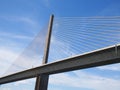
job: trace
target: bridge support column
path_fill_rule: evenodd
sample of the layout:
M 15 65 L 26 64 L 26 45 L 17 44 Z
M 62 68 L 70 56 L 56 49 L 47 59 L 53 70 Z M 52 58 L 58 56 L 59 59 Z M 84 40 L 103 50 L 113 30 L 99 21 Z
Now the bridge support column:
M 42 76 L 38 76 L 36 79 L 36 83 L 35 90 L 47 90 L 48 85 L 49 75 L 40 75 Z
M 46 40 L 46 44 L 44 52 L 44 55 L 43 59 L 42 64 L 46 64 L 48 61 L 49 50 L 51 35 L 52 31 L 53 19 L 54 17 L 55 16 L 51 15 L 48 28 L 48 32 Z M 36 83 L 35 90 L 47 90 L 48 87 L 49 75 L 42 74 L 42 75 L 39 76 L 39 74 L 36 79 Z

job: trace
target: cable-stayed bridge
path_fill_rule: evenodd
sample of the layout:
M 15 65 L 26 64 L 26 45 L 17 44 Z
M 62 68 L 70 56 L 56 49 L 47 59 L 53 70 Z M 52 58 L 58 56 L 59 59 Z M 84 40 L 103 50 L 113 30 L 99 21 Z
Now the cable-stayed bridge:
M 39 33 L 33 41 L 13 64 L 7 72 L 8 72 L 12 73 L 5 76 L 5 75 L 0 78 L 0 84 L 3 84 L 12 82 L 26 79 L 30 78 L 37 77 L 35 90 L 46 90 L 47 88 L 48 81 L 49 75 L 64 72 L 81 69 L 93 67 L 110 64 L 117 63 L 119 63 L 120 61 L 120 16 L 99 17 L 69 17 L 55 18 L 53 21 L 53 16 L 51 16 L 51 17 L 48 28 L 48 34 L 46 29 L 41 30 L 42 33 Z M 39 59 L 43 59 L 41 67 L 40 64 Z M 60 61 L 50 62 L 54 60 L 58 60 Z M 47 35 L 46 41 L 45 43 L 45 38 Z M 45 45 L 45 51 L 43 48 Z M 41 55 L 44 54 L 44 56 Z M 52 37 L 51 35 L 52 32 Z

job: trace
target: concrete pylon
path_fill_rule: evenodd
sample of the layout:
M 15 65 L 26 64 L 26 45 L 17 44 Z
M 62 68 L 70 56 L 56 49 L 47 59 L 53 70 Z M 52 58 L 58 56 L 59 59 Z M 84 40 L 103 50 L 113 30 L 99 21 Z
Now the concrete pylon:
M 42 64 L 46 64 L 48 61 L 49 50 L 50 42 L 51 38 L 52 28 L 53 23 L 54 15 L 51 15 L 48 28 L 48 32 L 46 40 L 46 43 L 44 51 L 44 55 L 43 59 Z M 36 83 L 35 90 L 47 90 L 48 85 L 49 75 L 43 74 L 39 76 L 39 74 L 36 79 Z

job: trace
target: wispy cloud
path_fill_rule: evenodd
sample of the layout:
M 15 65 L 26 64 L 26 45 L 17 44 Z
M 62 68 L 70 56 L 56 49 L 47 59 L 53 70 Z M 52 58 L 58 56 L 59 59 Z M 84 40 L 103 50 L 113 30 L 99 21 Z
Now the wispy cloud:
M 105 70 L 116 71 L 120 71 L 120 64 L 113 64 L 115 65 L 110 65 L 98 67 L 96 68 L 100 70 L 104 70 L 107 71 Z
M 2 90 L 12 90 L 12 89 L 5 87 L 1 88 L 3 87 L 0 88 Z
M 19 30 L 19 26 L 21 28 L 23 28 L 21 30 L 23 29 L 24 30 L 28 32 L 28 34 L 32 34 L 35 35 L 36 33 L 37 32 L 38 32 L 41 27 L 40 23 L 38 21 L 31 17 L 27 16 L 14 16 L 10 15 L 12 16 L 8 15 L 9 16 L 6 15 L 4 16 L 0 16 L 0 18 L 3 22 L 8 23 L 8 27 L 7 25 L 8 28 L 10 23 L 15 23 L 18 27 L 16 28 L 17 27 L 14 28 L 14 26 L 10 26 L 10 28 L 13 27 L 14 29 Z M 22 25 L 22 27 L 20 26 Z
M 10 16 L 0 16 L 1 19 L 8 21 L 16 22 L 20 22 L 28 24 L 33 26 L 37 26 L 38 24 L 36 21 L 29 17 L 19 16 L 12 16 L 8 15 Z
M 4 68 L 0 68 L 0 76 L 5 75 L 4 73 L 5 73 L 14 61 L 15 59 L 16 61 L 16 59 L 24 48 L 24 43 L 23 45 L 17 41 L 20 41 L 18 40 L 31 41 L 32 38 L 29 36 L 22 35 L 18 35 L 14 33 L 4 32 L 0 32 L 0 39 L 1 37 L 0 43 L 1 41 L 0 46 L 0 66 Z
M 15 90 L 13 89 L 20 90 L 34 90 L 35 82 L 36 78 L 31 78 L 33 79 L 29 79 L 16 82 L 7 84 L 5 85 L 0 86 L 0 90 Z M 26 86 L 28 87 L 25 87 Z
M 16 38 L 17 41 L 15 43 L 14 41 L 12 42 L 11 43 L 16 45 L 18 47 L 11 47 L 10 46 L 9 44 L 8 46 L 2 45 L 0 43 L 0 47 L 3 48 L 7 48 L 2 51 L 1 49 L 1 60 L 3 60 L 5 62 L 6 62 L 4 66 L 4 68 L 6 64 L 8 67 L 6 67 L 5 71 L 4 69 L 2 73 L 4 72 L 5 74 L 3 75 L 7 75 L 13 73 L 11 74 L 18 72 L 28 69 L 38 66 L 42 65 L 41 64 L 41 60 L 42 62 L 43 56 L 44 44 L 46 36 L 46 32 L 42 33 L 40 32 L 30 44 L 25 48 L 26 47 L 20 47 L 20 46 L 18 41 L 19 41 L 19 39 L 25 38 L 20 36 L 19 38 L 17 35 L 12 36 L 14 37 L 12 38 Z M 10 54 L 15 55 L 16 55 L 17 53 L 18 57 L 13 59 L 13 57 L 9 57 L 12 55 Z M 7 60 L 8 62 L 10 58 L 11 61 L 11 59 L 15 61 L 13 62 L 9 62 L 10 66 L 9 64 L 9 66 L 7 64 Z M 6 60 L 4 53 L 7 54 L 8 58 Z M 10 34 L 8 33 L 6 34 L 5 32 L 5 35 L 10 36 L 11 36 L 11 32 Z M 20 50 L 15 50 L 15 51 L 14 53 L 14 49 L 18 48 L 19 46 L 20 48 L 18 49 Z M 9 51 L 9 47 L 10 47 L 10 48 L 11 51 Z M 9 54 L 8 51 L 11 52 Z M 29 36 L 28 38 L 30 39 Z M 4 35 L 3 33 L 2 35 Z M 21 55 L 20 53 L 21 51 Z M 26 39 L 26 36 L 25 37 Z
M 33 82 L 35 85 L 34 81 L 35 83 L 36 78 L 31 78 L 33 79 L 30 79 L 19 81 L 13 84 L 16 86 L 23 85 L 25 84 L 28 85 L 33 85 Z
M 17 57 L 19 53 L 14 51 L 7 48 L 1 47 L 0 50 L 0 66 L 3 68 L 0 68 L 0 76 L 4 74 L 2 73 L 6 73 L 5 72 L 9 67 L 11 64 L 15 59 Z
M 76 74 L 74 75 L 76 76 L 71 76 L 73 75 L 63 73 L 61 74 L 52 75 L 50 79 L 50 84 L 53 85 L 58 85 L 58 87 L 61 86 L 70 87 L 72 87 L 77 88 L 75 87 L 82 88 L 86 88 L 94 90 L 107 90 L 105 89 L 110 90 L 119 90 L 120 88 L 120 80 L 116 80 L 111 78 L 107 78 L 102 76 L 99 76 L 92 74 L 81 71 L 76 71 L 72 73 Z
M 32 40 L 32 36 L 24 35 L 20 34 L 22 35 L 19 34 L 7 32 L 0 31 L 0 36 L 2 39 L 0 40 L 3 40 L 3 38 L 6 39 L 4 38 L 8 39 L 12 39 L 10 38 L 17 39 L 28 40 Z
M 14 74 L 15 73 L 29 69 L 36 67 L 41 65 L 42 56 L 40 59 L 40 55 L 34 55 L 34 54 L 30 56 L 22 56 L 24 57 L 20 56 L 20 58 L 17 58 L 17 60 L 15 62 L 11 63 L 10 67 L 7 69 L 4 75 Z

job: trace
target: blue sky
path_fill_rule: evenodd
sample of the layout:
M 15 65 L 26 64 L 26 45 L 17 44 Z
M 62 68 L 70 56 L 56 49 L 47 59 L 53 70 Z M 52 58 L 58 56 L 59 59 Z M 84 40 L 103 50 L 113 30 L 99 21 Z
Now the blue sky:
M 60 1 L 52 0 L 1 0 L 0 3 L 0 66 L 4 68 L 0 69 L 0 75 L 1 75 L 7 71 L 9 67 L 12 62 L 19 63 L 23 63 L 23 60 L 19 61 L 22 58 L 18 58 L 16 57 L 22 56 L 21 53 L 24 54 L 24 49 L 29 45 L 28 49 L 32 46 L 38 46 L 33 44 L 35 42 L 30 43 L 38 33 L 41 30 L 45 30 L 42 28 L 47 27 L 47 26 L 50 15 L 53 14 L 57 17 L 85 17 L 106 16 L 120 16 L 120 0 L 58 0 Z M 117 64 L 113 65 L 88 69 L 64 73 L 50 76 L 49 86 L 48 90 L 101 90 L 120 90 L 120 64 Z M 70 43 L 63 41 L 67 37 L 61 38 L 60 39 L 60 35 L 66 36 L 64 28 L 62 32 L 58 32 L 55 31 L 56 27 L 54 27 L 54 31 L 53 32 L 54 36 L 52 36 L 52 44 L 51 48 L 57 45 L 65 48 L 66 52 L 69 52 L 73 54 L 79 54 L 80 52 L 75 50 L 74 48 L 73 50 L 71 45 L 70 47 L 71 41 Z M 0 87 L 0 90 L 34 90 L 34 87 L 35 79 L 30 79 L 32 80 L 27 80 L 19 82 L 4 85 Z M 53 49 L 53 51 L 51 50 L 51 55 L 50 60 L 49 62 L 53 62 L 51 58 L 57 59 L 55 58 L 60 59 L 61 57 L 59 53 L 54 56 L 54 53 L 58 53 L 56 51 L 60 50 L 61 49 Z M 119 38 L 120 36 L 119 27 L 115 29 L 118 33 L 119 34 L 114 33 L 116 36 L 117 34 Z M 45 38 L 46 33 L 43 34 L 45 35 L 41 35 L 41 38 Z M 33 48 L 32 50 L 27 50 L 31 52 L 37 48 Z M 27 66 L 32 65 L 29 60 L 29 62 Z M 62 55 L 62 57 L 66 57 L 70 55 L 65 54 L 67 55 L 66 56 Z M 41 59 L 38 64 L 38 62 L 37 63 L 37 65 L 41 64 Z M 56 33 L 58 33 L 59 37 L 54 35 L 56 35 Z M 62 21 L 58 20 L 59 24 Z M 89 49 L 84 50 L 83 52 L 85 52 Z M 36 64 L 36 62 L 33 61 L 32 63 Z M 42 39 L 42 44 L 44 40 L 45 39 Z M 38 60 L 38 58 L 33 58 L 39 61 Z M 38 43 L 36 38 L 36 43 Z M 42 49 L 43 45 L 43 43 L 41 47 Z M 105 34 L 108 35 L 112 35 L 110 34 Z M 25 65 L 27 63 L 25 62 L 24 62 Z M 61 50 L 61 52 L 65 51 Z M 57 23 L 54 24 L 57 25 Z M 91 45 L 90 42 L 89 45 Z M 96 33 L 98 32 L 93 32 Z M 102 47 L 104 46 L 99 46 Z M 18 59 L 17 61 L 16 58 Z

